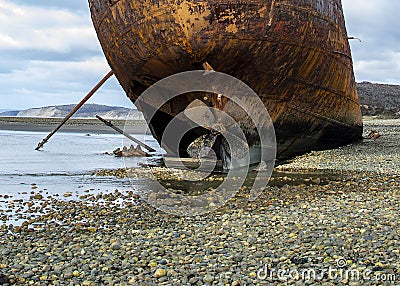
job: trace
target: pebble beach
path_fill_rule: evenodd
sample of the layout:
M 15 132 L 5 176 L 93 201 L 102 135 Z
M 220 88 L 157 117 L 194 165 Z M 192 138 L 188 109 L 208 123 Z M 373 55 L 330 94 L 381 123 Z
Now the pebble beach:
M 367 139 L 338 149 L 314 152 L 299 157 L 286 164 L 278 166 L 270 183 L 256 201 L 248 201 L 249 189 L 244 187 L 227 203 L 220 208 L 206 215 L 182 217 L 164 213 L 151 207 L 133 191 L 115 191 L 97 195 L 90 190 L 75 198 L 73 191 L 55 196 L 40 192 L 40 186 L 26 186 L 31 199 L 24 200 L 2 195 L 0 200 L 6 202 L 7 208 L 2 210 L 0 218 L 0 285 L 235 285 L 400 285 L 399 199 L 400 191 L 400 120 L 365 118 L 365 132 L 375 130 L 383 136 L 376 139 Z M 22 222 L 19 226 L 7 223 L 11 216 L 18 216 Z M 102 171 L 102 175 L 118 175 L 111 171 Z

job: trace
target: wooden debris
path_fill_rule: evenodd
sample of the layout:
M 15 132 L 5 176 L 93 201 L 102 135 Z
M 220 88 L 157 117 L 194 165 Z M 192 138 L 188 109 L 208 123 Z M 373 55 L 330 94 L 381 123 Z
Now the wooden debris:
M 375 130 L 371 130 L 373 131 L 370 131 L 368 135 L 363 138 L 365 139 L 377 139 L 381 137 L 382 135 L 378 132 Z
M 140 146 L 138 144 L 135 148 L 132 144 L 128 149 L 125 145 L 121 151 L 120 147 L 113 151 L 113 154 L 117 157 L 147 157 L 151 156 L 151 155 L 142 150 Z
M 123 135 L 131 140 L 144 148 L 150 152 L 156 152 L 156 150 L 137 139 L 132 136 L 116 126 L 111 123 L 111 121 L 106 120 L 101 117 L 98 115 L 96 115 L 97 120 L 98 119 L 108 126 L 112 128 L 119 133 Z

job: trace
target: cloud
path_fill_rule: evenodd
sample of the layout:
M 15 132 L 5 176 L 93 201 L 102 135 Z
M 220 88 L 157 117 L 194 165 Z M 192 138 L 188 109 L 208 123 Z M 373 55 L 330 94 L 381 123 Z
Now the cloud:
M 104 57 L 91 22 L 90 15 L 86 1 L 8 1 L 0 0 L 0 108 L 25 108 L 44 105 L 78 103 L 84 96 L 110 69 Z M 93 99 L 98 103 L 131 106 L 130 102 L 126 97 L 116 80 L 112 79 L 100 89 Z M 85 3 L 85 6 L 77 3 Z
M 88 1 L 76 0 L 40 0 L 36 1 L 28 0 L 12 0 L 12 2 L 18 5 L 26 6 L 35 8 L 38 7 L 56 9 L 61 10 L 82 11 L 89 11 L 88 8 Z
M 83 0 L 0 0 L 0 108 L 19 108 L 77 102 L 108 72 L 109 68 L 97 39 L 91 20 L 87 1 Z M 349 35 L 359 37 L 363 42 L 351 41 L 356 79 L 360 81 L 391 83 L 399 83 L 400 75 L 400 33 L 398 15 L 400 8 L 400 0 L 367 1 L 363 0 L 342 0 Z M 105 104 L 132 106 L 114 77 L 94 97 L 92 101 Z
M 48 8 L 39 7 L 19 6 L 12 3 L 0 0 L 0 40 L 0 51 L 15 50 L 21 50 L 28 49 L 63 53 L 78 49 L 98 51 L 99 47 L 96 36 L 92 28 L 89 15 L 84 16 L 67 10 L 59 10 Z
M 343 4 L 347 25 L 349 35 L 355 36 L 361 39 L 363 42 L 351 41 L 352 52 L 354 60 L 354 66 L 356 77 L 358 81 L 365 81 L 399 84 L 400 76 L 400 64 L 399 60 L 400 48 L 400 33 L 398 12 L 400 8 L 400 1 L 392 0 L 369 1 L 359 0 L 342 0 Z
M 17 69 L 5 74 L 0 74 L 0 82 L 3 94 L 8 94 L 13 96 L 1 96 L 2 108 L 23 108 L 27 107 L 60 104 L 78 103 L 95 84 L 105 75 L 104 71 L 108 72 L 109 68 L 103 56 L 101 55 L 81 61 L 30 61 L 23 69 Z M 121 88 L 114 77 L 106 83 L 93 98 L 94 102 L 111 105 L 117 105 L 132 106 L 130 102 L 123 93 Z M 29 106 L 24 106 L 28 98 Z

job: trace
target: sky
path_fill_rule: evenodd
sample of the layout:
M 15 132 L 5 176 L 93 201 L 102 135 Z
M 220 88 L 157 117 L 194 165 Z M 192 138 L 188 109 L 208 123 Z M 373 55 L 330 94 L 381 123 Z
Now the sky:
M 86 94 L 110 69 L 104 57 L 91 22 L 87 0 L 0 0 L 0 109 L 21 109 L 52 105 L 78 103 Z M 354 40 L 350 41 L 352 50 L 356 80 L 380 83 L 400 84 L 400 22 L 399 18 L 400 0 L 342 0 L 349 36 L 360 38 L 361 42 Z M 93 103 L 132 107 L 132 103 L 126 97 L 116 79 L 112 77 L 88 102 Z

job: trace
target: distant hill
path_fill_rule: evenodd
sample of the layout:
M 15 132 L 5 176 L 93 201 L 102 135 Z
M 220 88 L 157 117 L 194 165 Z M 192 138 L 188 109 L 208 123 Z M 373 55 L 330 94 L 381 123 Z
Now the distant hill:
M 19 111 L 2 111 L 1 113 L 0 111 L 0 116 L 15 116 L 17 115 Z
M 94 118 L 96 114 L 107 119 L 125 119 L 129 114 L 129 119 L 139 120 L 143 120 L 143 116 L 141 112 L 127 108 L 123 107 L 110 106 L 94 104 L 85 104 L 75 113 L 74 118 Z M 0 117 L 7 117 L 11 116 L 20 117 L 64 117 L 75 107 L 74 103 L 69 105 L 49 106 L 45 107 L 35 108 L 31 108 L 26 110 L 12 111 L 8 111 L 0 113 Z
M 9 109 L 4 109 L 0 108 L 0 113 L 8 111 L 12 111 Z
M 400 85 L 395 85 L 381 84 L 366 82 L 356 83 L 363 115 L 370 116 L 378 116 L 400 118 Z M 140 120 L 144 120 L 141 112 L 123 107 L 110 106 L 94 104 L 84 104 L 81 108 L 74 116 L 76 118 L 94 118 L 96 114 L 97 114 L 107 119 L 126 119 L 127 115 L 131 112 L 129 119 Z M 0 112 L 0 117 L 64 117 L 75 107 L 74 103 L 69 105 L 50 106 L 38 108 L 32 108 L 25 110 Z
M 395 85 L 381 84 L 366 82 L 357 83 L 357 88 L 359 96 L 359 100 L 361 105 L 363 115 L 372 116 L 380 116 L 389 117 L 400 118 L 400 85 Z

